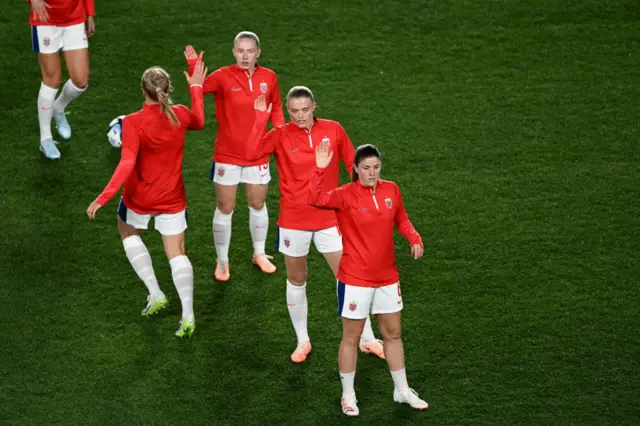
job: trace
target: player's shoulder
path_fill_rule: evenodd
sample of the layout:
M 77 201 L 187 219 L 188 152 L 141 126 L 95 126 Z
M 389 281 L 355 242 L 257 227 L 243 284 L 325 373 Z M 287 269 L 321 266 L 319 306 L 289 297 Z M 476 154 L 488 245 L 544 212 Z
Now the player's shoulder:
M 399 186 L 394 182 L 389 180 L 379 179 L 378 184 L 378 188 L 384 189 L 385 191 L 399 193 L 400 191 Z
M 321 118 L 320 117 L 316 117 L 316 125 L 328 128 L 339 129 L 343 129 L 342 125 L 338 122 L 334 120 Z
M 267 76 L 272 78 L 276 78 L 276 74 L 275 71 L 269 68 L 260 65 L 255 69 L 263 76 Z
M 171 107 L 174 112 L 178 117 L 179 118 L 182 116 L 190 116 L 191 114 L 190 109 L 186 106 L 182 104 L 176 104 Z

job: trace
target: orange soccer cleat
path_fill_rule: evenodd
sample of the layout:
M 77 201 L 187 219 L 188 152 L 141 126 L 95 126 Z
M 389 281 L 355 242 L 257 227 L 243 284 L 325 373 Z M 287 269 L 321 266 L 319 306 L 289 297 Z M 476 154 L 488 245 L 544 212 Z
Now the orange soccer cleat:
M 291 356 L 291 360 L 296 363 L 301 363 L 305 361 L 312 348 L 309 341 L 305 342 L 298 343 L 298 344 L 295 350 Z
M 273 259 L 273 257 L 265 254 L 260 254 L 262 255 L 253 256 L 252 263 L 256 265 L 260 268 L 262 272 L 269 274 L 273 274 L 276 270 L 276 266 L 271 263 L 269 259 Z
M 370 342 L 366 342 L 361 339 L 359 344 L 359 348 L 362 352 L 377 355 L 380 359 L 385 359 L 384 351 L 383 346 L 383 342 L 378 339 Z
M 230 276 L 230 266 L 228 262 L 226 263 L 222 262 L 218 260 L 217 262 L 215 271 L 214 276 L 217 281 L 227 282 L 229 280 Z

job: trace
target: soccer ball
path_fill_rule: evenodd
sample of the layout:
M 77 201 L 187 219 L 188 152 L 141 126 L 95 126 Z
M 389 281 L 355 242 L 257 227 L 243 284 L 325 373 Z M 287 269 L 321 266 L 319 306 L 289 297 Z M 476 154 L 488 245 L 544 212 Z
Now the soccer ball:
M 125 116 L 123 115 L 117 117 L 110 122 L 108 131 L 107 135 L 109 143 L 115 148 L 120 148 L 122 145 L 122 122 Z

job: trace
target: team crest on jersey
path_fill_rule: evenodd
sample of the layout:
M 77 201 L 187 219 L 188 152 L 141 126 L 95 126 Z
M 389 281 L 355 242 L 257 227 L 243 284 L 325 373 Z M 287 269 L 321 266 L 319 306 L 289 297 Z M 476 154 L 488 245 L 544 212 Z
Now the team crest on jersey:
M 355 301 L 351 301 L 349 304 L 349 309 L 352 313 L 353 312 L 357 309 L 357 302 Z
M 219 167 L 221 168 L 218 168 L 218 172 L 217 172 L 219 177 L 223 177 L 225 174 L 225 169 L 223 167 Z
M 284 243 L 285 247 L 288 248 L 290 247 L 290 240 L 286 237 L 285 236 Z
M 330 138 L 328 137 L 323 137 L 321 142 L 324 144 L 330 145 Z
M 387 197 L 385 200 L 385 204 L 389 210 L 390 209 L 392 208 L 392 202 L 391 198 Z
M 266 82 L 261 82 L 260 85 L 260 90 L 263 94 L 267 92 L 268 88 L 268 86 Z
M 44 46 L 49 46 L 50 44 L 50 38 L 48 37 L 44 37 L 43 42 Z

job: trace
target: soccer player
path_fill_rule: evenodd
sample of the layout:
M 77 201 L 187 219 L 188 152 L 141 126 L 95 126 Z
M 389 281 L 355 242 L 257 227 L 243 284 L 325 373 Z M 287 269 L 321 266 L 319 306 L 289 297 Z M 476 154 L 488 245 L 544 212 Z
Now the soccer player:
M 143 75 L 141 84 L 145 101 L 142 109 L 125 117 L 123 121 L 121 160 L 106 188 L 87 209 L 88 218 L 94 219 L 97 211 L 109 201 L 124 183 L 124 188 L 118 211 L 118 226 L 126 255 L 133 268 L 149 291 L 148 304 L 142 312 L 142 316 L 150 316 L 167 306 L 168 301 L 158 284 L 150 255 L 140 236 L 140 230 L 147 229 L 149 221 L 153 216 L 156 229 L 160 232 L 171 268 L 173 280 L 182 304 L 182 318 L 176 333 L 178 337 L 191 336 L 195 328 L 193 305 L 194 278 L 192 266 L 185 252 L 185 231 L 187 227 L 186 197 L 182 173 L 185 134 L 189 130 L 201 130 L 204 125 L 204 107 L 202 87 L 207 70 L 199 60 L 191 77 L 185 73 L 190 88 L 192 104 L 190 109 L 182 105 L 172 105 L 169 95 L 172 90 L 170 78 L 166 71 L 158 67 L 148 68 Z
M 312 207 L 307 204 L 308 187 L 315 164 L 315 147 L 322 143 L 330 144 L 339 154 L 348 170 L 352 168 L 354 148 L 344 128 L 337 122 L 315 117 L 314 112 L 316 104 L 311 90 L 303 86 L 295 86 L 288 92 L 286 100 L 287 109 L 291 120 L 288 124 L 276 127 L 263 137 L 272 105 L 267 106 L 266 97 L 262 96 L 255 101 L 256 119 L 249 141 L 249 158 L 262 158 L 275 153 L 280 179 L 280 212 L 278 222 L 278 249 L 284 255 L 287 274 L 286 296 L 288 309 L 298 340 L 297 346 L 290 359 L 297 363 L 305 361 L 311 349 L 307 327 L 308 307 L 306 294 L 307 272 L 307 257 L 312 240 L 319 252 L 323 254 L 334 275 L 337 273 L 342 253 L 342 239 L 338 230 L 336 217 L 333 212 Z M 384 358 L 383 343 L 375 338 L 370 321 L 367 321 L 360 343 L 360 350 Z M 329 165 L 325 189 L 329 190 L 339 186 L 339 158 Z
M 235 36 L 232 51 L 237 63 L 219 68 L 207 77 L 204 84 L 204 93 L 214 93 L 216 117 L 219 126 L 215 142 L 212 166 L 210 176 L 215 185 L 216 205 L 212 223 L 213 235 L 217 258 L 214 276 L 216 280 L 226 282 L 230 277 L 230 270 L 228 253 L 230 244 L 233 212 L 235 207 L 237 188 L 240 183 L 244 183 L 250 212 L 249 225 L 254 251 L 252 262 L 260 268 L 264 273 L 273 274 L 277 268 L 268 260 L 273 258 L 265 254 L 265 245 L 268 232 L 269 218 L 265 201 L 270 178 L 269 157 L 249 159 L 246 154 L 247 139 L 254 123 L 253 105 L 256 98 L 261 95 L 265 95 L 274 106 L 270 119 L 274 126 L 285 124 L 276 74 L 270 69 L 260 66 L 257 61 L 261 54 L 260 41 L 255 33 L 244 31 Z M 197 55 L 192 46 L 186 46 L 185 56 L 191 68 L 193 64 L 203 54 Z
M 419 410 L 428 410 L 428 403 L 420 399 L 415 391 L 408 386 L 405 370 L 403 344 L 401 338 L 401 311 L 403 307 L 394 247 L 394 225 L 410 243 L 412 256 L 417 259 L 423 255 L 422 239 L 409 220 L 398 186 L 393 182 L 380 179 L 381 161 L 379 150 L 374 145 L 361 145 L 356 151 L 353 163 L 352 182 L 330 191 L 326 191 L 326 181 L 332 178 L 331 163 L 336 147 L 326 143 L 316 146 L 316 166 L 308 191 L 309 204 L 316 207 L 335 211 L 343 237 L 344 251 L 337 276 L 338 280 L 338 311 L 343 321 L 343 335 L 339 350 L 339 367 L 343 390 L 341 403 L 343 412 L 349 416 L 357 416 L 359 412 L 354 387 L 354 381 L 357 357 L 356 346 L 367 316 L 371 313 L 376 315 L 384 340 L 384 350 L 394 384 L 393 398 L 395 402 L 406 403 Z
M 40 150 L 47 159 L 59 159 L 61 155 L 52 136 L 51 127 L 52 117 L 55 122 L 58 134 L 64 139 L 71 138 L 71 129 L 65 114 L 66 107 L 86 90 L 89 79 L 89 67 L 88 40 L 95 32 L 95 15 L 94 0 L 27 0 L 30 4 L 30 24 L 32 28 L 32 50 L 37 53 L 42 75 L 42 81 L 37 100 L 38 116 L 40 131 Z M 56 98 L 61 81 L 62 68 L 59 53 L 62 49 L 70 79 L 64 84 L 60 95 Z

